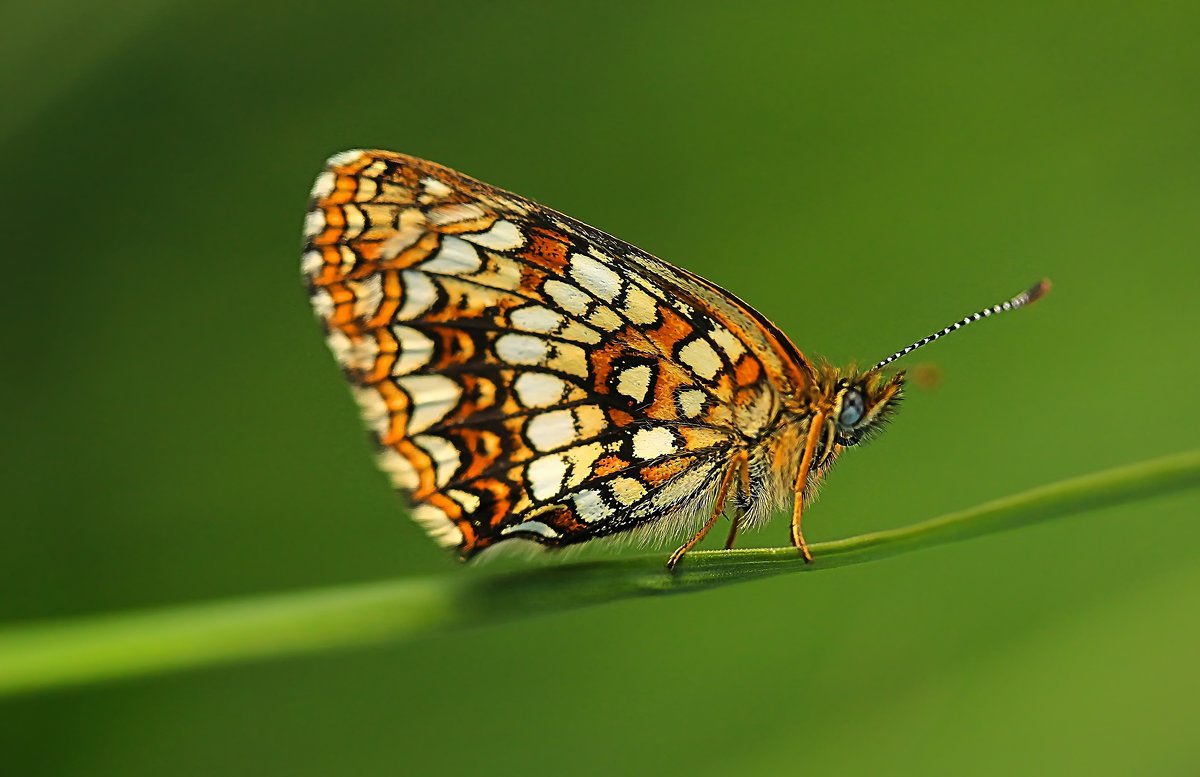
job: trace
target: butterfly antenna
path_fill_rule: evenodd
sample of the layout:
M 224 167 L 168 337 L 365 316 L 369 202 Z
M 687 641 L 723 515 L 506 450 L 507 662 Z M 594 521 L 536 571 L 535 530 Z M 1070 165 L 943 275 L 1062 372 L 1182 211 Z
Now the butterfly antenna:
M 915 350 L 979 320 L 1001 313 L 1020 308 L 1037 300 L 1046 294 L 1051 288 L 1050 280 L 1044 279 L 1009 300 L 977 312 L 900 350 L 877 363 L 873 369 L 880 369 Z

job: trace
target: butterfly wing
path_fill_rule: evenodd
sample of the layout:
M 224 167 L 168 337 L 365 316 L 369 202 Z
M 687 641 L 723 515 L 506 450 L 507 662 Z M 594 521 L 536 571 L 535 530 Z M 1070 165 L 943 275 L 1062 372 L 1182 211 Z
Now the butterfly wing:
M 435 539 L 467 557 L 509 536 L 560 546 L 638 528 L 669 533 L 707 507 L 734 452 L 773 421 L 783 396 L 801 392 L 812 380 L 812 368 L 780 332 L 746 305 L 711 284 L 573 219 L 430 162 L 384 151 L 355 151 L 333 156 L 313 187 L 302 266 L 316 314 L 326 327 L 328 344 L 348 377 L 391 482 L 413 500 L 413 515 Z

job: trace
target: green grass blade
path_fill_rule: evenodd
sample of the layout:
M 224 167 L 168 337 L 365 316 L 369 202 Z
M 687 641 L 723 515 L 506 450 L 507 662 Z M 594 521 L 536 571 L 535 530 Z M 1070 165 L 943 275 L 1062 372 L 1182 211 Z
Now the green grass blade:
M 313 653 L 348 646 L 413 639 L 431 633 L 640 596 L 687 592 L 789 572 L 828 570 L 1027 525 L 1059 517 L 1200 486 L 1200 450 L 1066 480 L 910 526 L 812 545 L 815 562 L 807 566 L 792 548 L 694 552 L 672 573 L 664 569 L 665 554 L 561 565 L 487 575 L 448 575 L 436 578 L 379 582 L 43 623 L 17 624 L 0 631 L 0 696 L 292 654 Z

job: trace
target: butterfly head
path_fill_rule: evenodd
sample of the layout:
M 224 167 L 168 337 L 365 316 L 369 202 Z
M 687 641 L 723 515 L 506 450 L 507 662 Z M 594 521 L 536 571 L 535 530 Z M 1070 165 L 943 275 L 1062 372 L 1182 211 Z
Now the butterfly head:
M 854 445 L 869 438 L 883 428 L 888 418 L 898 406 L 903 394 L 904 372 L 885 377 L 878 369 L 864 372 L 850 371 L 846 373 L 834 371 L 831 393 L 832 405 L 829 417 L 834 426 L 836 443 L 842 447 Z

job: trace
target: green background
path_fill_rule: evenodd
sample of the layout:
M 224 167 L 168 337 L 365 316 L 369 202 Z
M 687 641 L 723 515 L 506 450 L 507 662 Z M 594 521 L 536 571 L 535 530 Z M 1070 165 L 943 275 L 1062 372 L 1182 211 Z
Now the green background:
M 406 519 L 370 459 L 355 408 L 319 335 L 298 277 L 300 230 L 308 186 L 328 154 L 371 145 L 431 158 L 574 215 L 725 286 L 774 319 L 808 355 L 867 362 L 1047 275 L 1056 289 L 1043 303 L 921 352 L 944 373 L 939 389 L 913 392 L 886 436 L 843 459 L 805 523 L 811 541 L 900 525 L 1042 483 L 1195 446 L 1200 223 L 1200 16 L 1194 3 L 811 4 L 733 3 L 186 3 L 11 3 L 0 14 L 0 210 L 5 238 L 4 506 L 0 524 L 0 623 L 404 576 L 465 573 Z M 393 646 L 79 689 L 0 703 L 0 758 L 8 775 L 827 774 L 1196 773 L 1199 769 L 1200 525 L 1196 497 L 1182 495 L 822 575 L 789 576 L 690 596 L 629 602 Z M 749 542 L 784 542 L 783 519 Z

